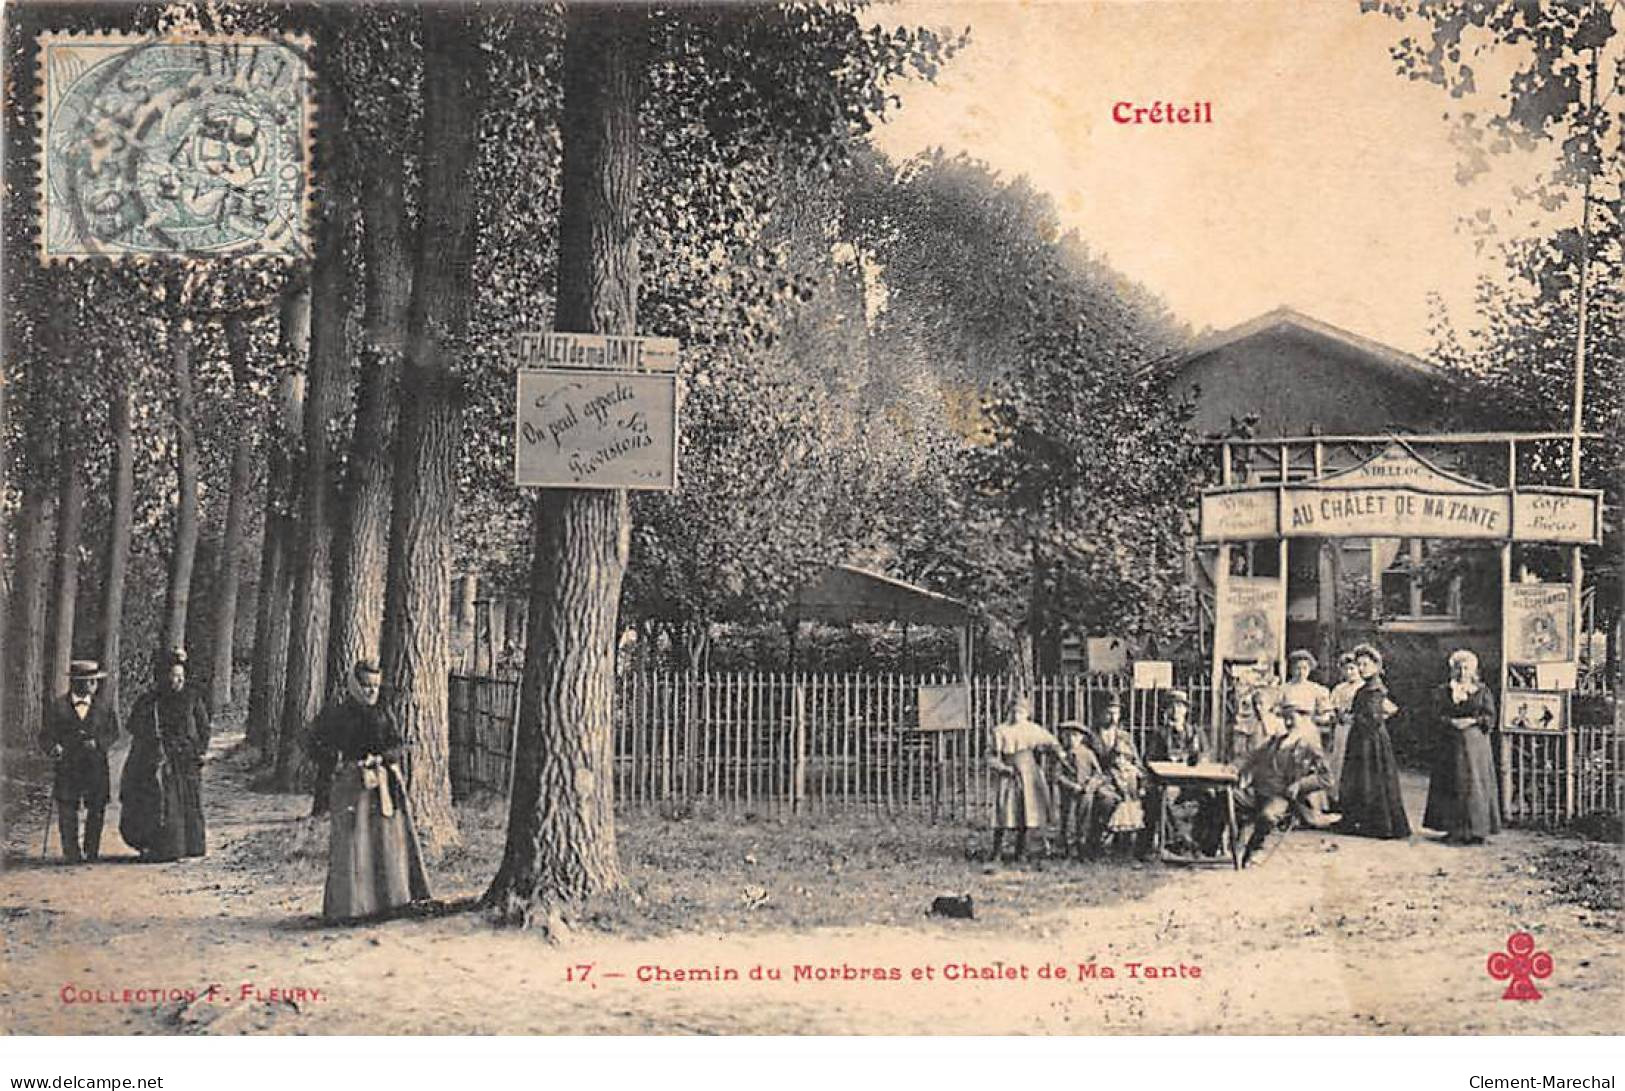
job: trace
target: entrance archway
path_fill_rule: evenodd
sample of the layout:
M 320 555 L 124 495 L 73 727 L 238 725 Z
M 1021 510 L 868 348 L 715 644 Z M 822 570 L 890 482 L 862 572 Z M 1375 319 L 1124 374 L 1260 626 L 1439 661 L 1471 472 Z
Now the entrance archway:
M 1283 677 L 1288 644 L 1290 573 L 1306 565 L 1302 547 L 1316 545 L 1316 618 L 1340 632 L 1336 559 L 1345 540 L 1365 541 L 1376 596 L 1403 542 L 1416 555 L 1427 541 L 1483 542 L 1499 555 L 1494 623 L 1498 659 L 1499 757 L 1502 802 L 1511 820 L 1567 820 L 1576 814 L 1577 770 L 1572 702 L 1582 655 L 1583 547 L 1601 542 L 1602 501 L 1600 491 L 1518 481 L 1518 445 L 1571 439 L 1567 434 L 1488 433 L 1421 436 L 1330 436 L 1222 442 L 1221 485 L 1202 490 L 1199 542 L 1217 548 L 1211 569 L 1214 597 L 1210 668 L 1214 693 L 1211 728 L 1222 743 L 1232 675 L 1236 664 L 1266 664 Z M 1437 464 L 1417 451 L 1422 446 L 1473 450 L 1479 458 L 1499 447 L 1505 450 L 1506 484 L 1490 484 Z M 1567 569 L 1558 582 L 1529 582 L 1522 565 L 1514 568 L 1514 549 L 1528 544 L 1566 549 Z M 1453 636 L 1447 612 L 1434 624 L 1419 616 L 1412 631 L 1449 641 Z M 1560 766 L 1563 780 L 1534 801 L 1520 785 L 1550 782 L 1544 775 Z M 1244 549 L 1249 560 L 1242 574 L 1234 563 Z M 1274 563 L 1257 564 L 1260 553 L 1272 550 Z M 1427 595 L 1412 587 L 1413 601 Z

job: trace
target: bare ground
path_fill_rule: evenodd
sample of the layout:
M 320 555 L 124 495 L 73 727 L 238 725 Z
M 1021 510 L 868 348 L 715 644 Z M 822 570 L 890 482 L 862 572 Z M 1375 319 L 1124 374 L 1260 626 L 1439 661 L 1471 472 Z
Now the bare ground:
M 0 898 L 5 960 L 0 969 L 0 1026 L 13 1033 L 387 1033 L 1617 1033 L 1625 1029 L 1625 936 L 1620 929 L 1620 848 L 1514 830 L 1485 848 L 1455 849 L 1423 836 L 1398 844 L 1294 831 L 1255 869 L 1179 869 L 1121 861 L 991 868 L 972 857 L 986 836 L 962 825 L 905 825 L 874 819 L 625 819 L 620 838 L 629 889 L 561 945 L 491 926 L 467 910 L 336 929 L 319 922 L 326 829 L 303 817 L 306 799 L 250 791 L 251 769 L 225 738 L 205 774 L 211 855 L 174 864 L 137 865 L 116 834 L 116 807 L 109 813 L 106 862 L 69 868 L 39 859 L 42 812 L 10 827 Z M 501 808 L 464 808 L 465 845 L 433 871 L 437 894 L 447 904 L 478 897 L 501 852 Z M 1504 1002 L 1485 961 L 1516 930 L 1530 930 L 1556 963 L 1539 1002 Z M 949 922 L 923 914 L 935 894 L 971 892 L 978 919 Z M 702 972 L 698 981 L 638 981 L 658 969 Z M 1131 963 L 1174 968 L 1175 976 L 1150 978 Z M 1065 979 L 1039 976 L 1044 966 L 1065 968 Z M 1416 818 L 1420 780 L 1407 784 Z

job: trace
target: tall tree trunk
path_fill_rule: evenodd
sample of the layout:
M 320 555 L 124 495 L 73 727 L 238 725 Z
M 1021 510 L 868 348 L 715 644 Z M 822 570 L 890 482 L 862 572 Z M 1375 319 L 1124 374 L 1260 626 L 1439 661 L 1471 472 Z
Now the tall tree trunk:
M 410 752 L 409 801 L 427 852 L 434 856 L 458 840 L 450 788 L 448 700 L 449 643 L 448 614 L 456 456 L 462 431 L 462 388 L 448 358 L 467 326 L 475 229 L 474 145 L 482 107 L 485 60 L 477 48 L 478 31 L 466 10 L 447 6 L 426 8 L 423 15 L 424 75 L 422 226 L 411 298 L 408 348 L 402 384 L 413 396 L 403 401 L 396 455 L 383 644 L 385 681 Z
M 0 716 L 2 716 L 7 684 L 4 673 L 10 634 L 9 623 L 13 584 L 12 555 L 7 550 L 10 533 L 9 505 L 0 502 Z M 4 359 L 0 357 L 0 437 L 9 437 L 9 426 L 8 369 Z M 0 440 L 0 497 L 6 496 L 10 469 L 9 444 Z
M 311 769 L 304 747 L 305 730 L 320 712 L 326 693 L 329 626 L 332 601 L 332 551 L 337 500 L 335 485 L 343 449 L 337 426 L 347 408 L 351 378 L 346 331 L 351 299 L 351 217 L 353 206 L 346 179 L 337 179 L 330 187 L 332 199 L 315 258 L 312 279 L 311 352 L 304 420 L 304 463 L 300 473 L 301 491 L 288 565 L 293 584 L 285 689 L 275 771 L 276 784 L 283 792 L 308 789 Z
M 36 473 L 35 482 L 26 489 L 18 518 L 16 579 L 12 595 L 10 651 L 6 666 L 12 670 L 5 719 L 6 739 L 13 744 L 31 746 L 41 726 L 46 639 L 46 611 L 50 561 L 53 493 Z M 30 449 L 27 456 L 31 462 L 46 457 L 46 451 Z
M 536 503 L 530 598 L 530 630 L 522 686 L 517 761 L 503 863 L 485 898 L 500 919 L 517 924 L 540 922 L 555 932 L 567 903 L 620 884 L 613 811 L 612 719 L 618 602 L 630 544 L 630 519 L 625 491 L 543 490 Z M 556 326 L 560 330 L 634 334 L 639 269 L 635 220 L 639 168 L 638 113 L 643 91 L 649 17 L 642 7 L 569 6 L 564 66 L 563 163 Z
M 113 459 L 110 469 L 109 530 L 104 559 L 101 607 L 99 616 L 98 645 L 102 667 L 109 675 L 102 688 L 102 700 L 115 710 L 119 709 L 121 640 L 125 590 L 133 522 L 133 478 L 134 452 L 132 430 L 132 399 L 128 377 L 121 372 L 109 405 L 109 430 L 113 444 Z
M 52 517 L 59 486 L 59 470 L 52 422 L 58 417 L 50 370 L 62 353 L 62 334 L 57 321 L 48 319 L 37 326 L 44 350 L 36 355 L 22 377 L 23 460 L 17 480 L 24 493 L 16 530 L 16 575 L 8 606 L 8 655 L 1 666 L 7 673 L 0 728 L 8 742 L 32 748 L 41 725 L 47 657 L 47 607 L 51 573 Z
M 65 418 L 59 427 L 59 459 L 58 512 L 55 558 L 55 576 L 51 603 L 52 631 L 51 653 L 47 666 L 45 696 L 49 699 L 65 695 L 68 690 L 67 674 L 74 649 L 74 635 L 79 579 L 79 551 L 86 489 L 80 466 L 83 452 L 76 438 L 79 423 Z
M 174 548 L 171 556 L 161 644 L 161 650 L 184 647 L 192 577 L 199 534 L 198 501 L 198 457 L 194 419 L 194 398 L 192 384 L 192 335 L 186 319 L 172 319 L 169 337 L 174 403 L 178 491 Z
M 330 679 L 342 679 L 358 660 L 378 658 L 383 622 L 393 478 L 393 450 L 399 412 L 399 378 L 407 334 L 412 275 L 404 212 L 404 164 L 398 152 L 385 151 L 373 158 L 362 187 L 363 244 L 365 257 L 365 349 L 361 364 L 356 421 L 350 447 L 335 566 L 328 668 Z
M 239 427 L 233 437 L 227 512 L 221 542 L 214 596 L 211 636 L 210 703 L 215 710 L 224 710 L 231 702 L 235 634 L 240 577 L 239 562 L 252 468 L 252 437 Z M 250 401 L 247 332 L 242 318 L 233 315 L 224 321 L 232 369 L 235 399 L 238 411 L 245 410 Z
M 284 367 L 266 436 L 268 473 L 260 587 L 258 593 L 254 662 L 251 674 L 248 737 L 259 751 L 263 762 L 275 762 L 285 689 L 292 587 L 287 571 L 291 532 L 289 514 L 294 500 L 295 462 L 293 455 L 304 425 L 305 373 L 310 341 L 310 290 L 308 285 L 286 296 L 281 314 Z

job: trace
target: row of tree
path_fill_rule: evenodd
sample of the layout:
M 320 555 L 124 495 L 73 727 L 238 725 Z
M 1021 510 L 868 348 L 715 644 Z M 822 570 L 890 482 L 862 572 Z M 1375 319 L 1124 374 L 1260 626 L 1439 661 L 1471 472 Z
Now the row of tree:
M 455 567 L 508 579 L 529 596 L 530 629 L 508 850 L 489 899 L 508 918 L 527 921 L 616 881 L 609 748 L 614 653 L 626 626 L 666 629 L 688 647 L 713 620 L 773 617 L 816 566 L 858 555 L 971 600 L 1011 634 L 1010 650 L 1084 603 L 1108 624 L 1159 624 L 1179 611 L 1153 569 L 1188 497 L 1180 424 L 1139 376 L 1180 334 L 1160 306 L 1060 232 L 1048 200 L 971 162 L 934 156 L 896 168 L 865 142 L 903 75 L 930 77 L 963 39 L 877 25 L 851 4 L 770 6 L 505 8 L 246 7 L 17 10 L 6 26 L 13 70 L 33 70 L 38 32 L 117 17 L 129 31 L 199 30 L 307 36 L 320 114 L 312 256 L 304 263 L 34 265 L 35 106 L 25 84 L 8 99 L 5 441 L 6 738 L 25 746 L 71 655 L 95 654 L 130 682 L 162 647 L 187 645 L 218 709 L 233 701 L 233 662 L 248 660 L 247 730 L 282 790 L 304 788 L 303 731 L 358 657 L 378 657 L 412 754 L 411 803 L 430 852 L 456 843 L 447 761 L 451 575 Z M 684 342 L 683 488 L 671 495 L 549 490 L 530 498 L 512 486 L 510 345 L 518 330 L 545 328 L 676 335 Z M 1130 430 L 1102 427 L 1127 404 L 1143 409 Z M 237 616 L 244 587 L 254 588 L 252 618 Z

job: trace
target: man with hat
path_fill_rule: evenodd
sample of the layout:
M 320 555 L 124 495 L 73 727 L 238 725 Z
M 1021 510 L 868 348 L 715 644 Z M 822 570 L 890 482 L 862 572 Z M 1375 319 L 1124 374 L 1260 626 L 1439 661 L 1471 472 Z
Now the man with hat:
M 73 660 L 69 669 L 69 694 L 53 700 L 47 708 L 39 743 L 55 764 L 53 791 L 65 863 L 97 860 L 106 806 L 110 795 L 108 753 L 120 734 L 116 712 L 108 703 L 95 701 L 100 679 L 107 677 L 94 660 Z M 81 850 L 79 820 L 81 805 L 85 812 L 84 838 Z
M 1147 740 L 1147 761 L 1196 765 L 1204 758 L 1204 745 L 1200 732 L 1189 720 L 1190 698 L 1184 689 L 1173 688 L 1163 691 L 1166 707 L 1164 725 Z M 1147 812 L 1158 817 L 1166 810 L 1169 817 L 1170 848 L 1184 852 L 1194 841 L 1196 820 L 1205 799 L 1210 793 L 1204 789 L 1186 789 L 1156 783 L 1154 779 L 1147 797 Z M 1147 825 L 1140 846 L 1141 856 L 1148 856 L 1152 850 L 1158 818 L 1154 817 Z
M 1163 691 L 1167 711 L 1162 729 L 1151 736 L 1147 743 L 1147 760 L 1165 762 L 1171 761 L 1194 765 L 1203 759 L 1204 745 L 1199 731 L 1189 721 L 1190 698 L 1184 689 L 1173 688 Z
M 127 726 L 133 740 L 121 783 L 120 831 L 126 842 L 140 851 L 145 861 L 168 861 L 206 854 L 206 837 L 201 795 L 201 770 L 211 734 L 210 715 L 201 694 L 186 684 L 187 653 L 178 647 L 160 659 L 155 686 L 135 701 Z
M 1272 832 L 1285 823 L 1294 809 L 1300 823 L 1315 829 L 1327 829 L 1343 817 L 1328 810 L 1328 795 L 1331 784 L 1329 765 L 1316 740 L 1301 731 L 1274 736 L 1248 754 L 1240 764 L 1235 801 L 1247 836 L 1242 863 L 1245 868 L 1257 855 Z M 1216 849 L 1218 822 L 1211 823 L 1212 841 Z

